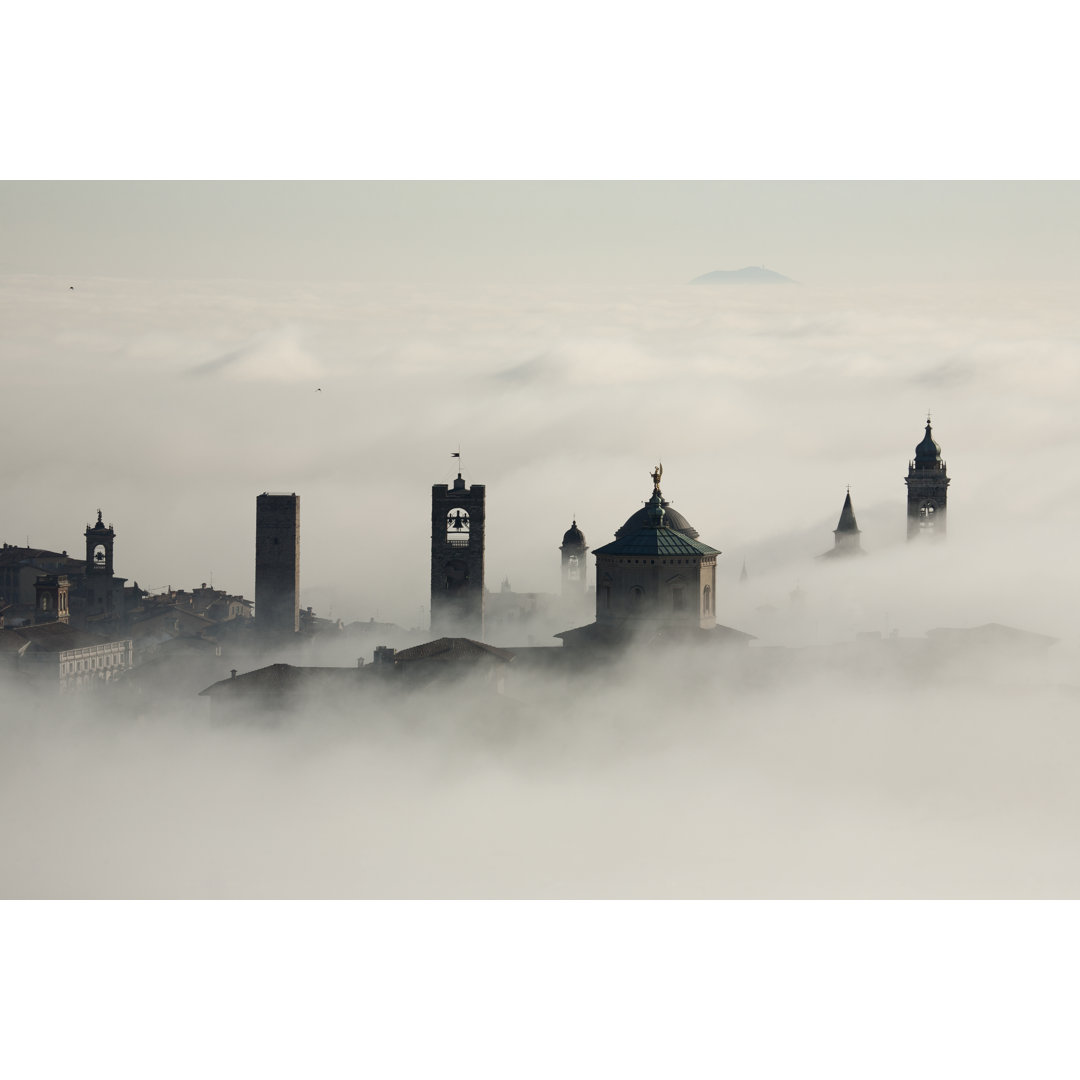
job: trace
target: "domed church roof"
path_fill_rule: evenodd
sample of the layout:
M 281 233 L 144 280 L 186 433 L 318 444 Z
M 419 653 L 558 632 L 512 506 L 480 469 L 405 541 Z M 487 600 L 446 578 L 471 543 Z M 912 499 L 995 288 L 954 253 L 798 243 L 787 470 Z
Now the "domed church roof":
M 695 540 L 699 538 L 699 533 L 678 511 L 671 507 L 669 502 L 661 497 L 660 504 L 664 511 L 663 520 L 666 526 L 676 530 Z M 649 508 L 646 504 L 633 514 L 615 534 L 616 540 L 639 529 L 650 525 Z
M 562 541 L 562 546 L 586 546 L 586 541 L 584 535 L 576 524 L 576 519 L 574 519 L 571 528 L 565 532 Z

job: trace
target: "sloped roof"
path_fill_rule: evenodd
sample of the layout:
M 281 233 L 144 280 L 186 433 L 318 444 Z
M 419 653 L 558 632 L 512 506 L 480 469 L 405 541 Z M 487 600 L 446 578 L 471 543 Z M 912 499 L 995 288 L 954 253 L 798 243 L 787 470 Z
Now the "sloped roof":
M 8 546 L 0 548 L 0 565 L 11 565 L 23 562 L 39 560 L 52 561 L 60 561 L 70 568 L 76 566 L 85 566 L 85 560 L 75 558 L 62 552 L 57 552 L 46 549 L 27 547 Z
M 594 550 L 594 555 L 645 556 L 690 556 L 717 555 L 721 552 L 672 527 L 645 525 L 632 532 L 619 537 L 610 543 Z
M 218 626 L 215 622 L 204 616 L 182 607 L 172 605 L 167 607 L 156 606 L 149 614 L 144 615 L 132 624 L 131 633 L 132 638 L 139 638 L 158 631 L 164 626 L 168 627 L 175 623 L 179 623 L 185 631 L 200 632 Z
M 495 659 L 504 662 L 510 662 L 513 658 L 512 652 L 469 639 L 458 637 L 443 637 L 396 653 L 393 658 L 395 662 L 409 662 L 421 660 L 434 660 L 443 662 L 475 660 L 485 658 Z
M 366 677 L 372 668 L 332 668 L 296 666 L 278 662 L 266 667 L 222 680 L 200 691 L 200 696 L 239 693 L 260 693 L 268 695 L 297 690 L 311 686 L 354 686 L 358 679 Z
M 692 626 L 662 626 L 645 628 L 617 624 L 611 625 L 594 623 L 557 633 L 553 636 L 563 640 L 564 646 L 589 645 L 594 644 L 616 646 L 626 645 L 647 637 L 650 641 L 680 643 L 696 641 L 732 644 L 746 644 L 752 640 L 756 640 L 756 636 L 721 624 L 708 628 Z
M 62 622 L 55 621 L 35 625 L 11 628 L 0 631 L 0 635 L 15 635 L 25 642 L 29 642 L 34 649 L 43 651 L 60 652 L 129 640 L 125 637 L 112 637 L 89 633 Z

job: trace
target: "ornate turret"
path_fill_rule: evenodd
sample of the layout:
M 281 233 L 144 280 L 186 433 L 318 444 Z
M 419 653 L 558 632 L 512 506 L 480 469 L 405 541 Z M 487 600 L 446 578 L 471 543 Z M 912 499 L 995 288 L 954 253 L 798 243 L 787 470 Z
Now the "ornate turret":
M 560 547 L 561 557 L 561 592 L 563 599 L 584 597 L 586 589 L 586 555 L 589 549 L 583 533 L 577 526 L 575 517 L 570 528 L 564 533 Z
M 909 473 L 905 480 L 908 489 L 907 534 L 909 540 L 920 535 L 945 536 L 947 489 L 950 483 L 941 454 L 941 448 L 932 437 L 931 422 L 928 414 L 924 437 L 915 450 L 914 459 L 909 462 Z

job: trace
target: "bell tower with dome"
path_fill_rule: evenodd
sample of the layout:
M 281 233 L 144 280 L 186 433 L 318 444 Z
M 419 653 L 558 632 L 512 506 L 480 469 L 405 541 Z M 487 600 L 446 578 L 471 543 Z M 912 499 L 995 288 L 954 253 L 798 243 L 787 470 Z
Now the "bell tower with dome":
M 907 537 L 909 541 L 919 536 L 944 537 L 946 529 L 946 514 L 947 492 L 950 480 L 946 472 L 946 465 L 941 456 L 941 447 L 933 440 L 930 419 L 928 414 L 924 437 L 915 450 L 914 460 L 909 463 L 909 471 L 905 481 L 908 490 L 907 503 Z
M 577 601 L 584 597 L 586 590 L 586 555 L 589 550 L 584 535 L 578 527 L 575 518 L 569 530 L 565 532 L 560 546 L 561 558 L 561 596 L 564 601 L 570 600 Z

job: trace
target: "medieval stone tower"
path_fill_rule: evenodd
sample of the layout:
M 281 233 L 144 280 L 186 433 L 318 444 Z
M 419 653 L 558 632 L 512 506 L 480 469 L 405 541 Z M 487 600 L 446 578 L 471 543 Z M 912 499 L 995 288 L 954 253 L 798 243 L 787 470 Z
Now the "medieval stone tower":
M 941 456 L 941 447 L 932 439 L 931 424 L 928 416 L 923 440 L 916 447 L 914 460 L 909 463 L 909 472 L 905 480 L 908 489 L 907 504 L 907 536 L 909 541 L 917 536 L 944 536 L 946 528 L 946 512 L 947 490 L 950 480 L 946 472 L 946 466 Z
M 299 496 L 295 494 L 264 494 L 257 496 L 255 598 L 255 628 L 260 631 L 294 633 L 299 630 Z
M 431 550 L 431 633 L 438 636 L 463 636 L 482 640 L 484 612 L 484 564 L 485 486 L 476 484 L 467 488 L 459 470 L 453 485 L 432 485 Z

